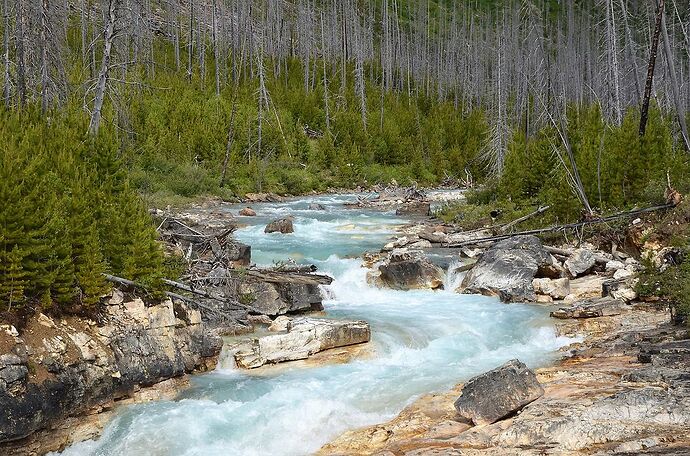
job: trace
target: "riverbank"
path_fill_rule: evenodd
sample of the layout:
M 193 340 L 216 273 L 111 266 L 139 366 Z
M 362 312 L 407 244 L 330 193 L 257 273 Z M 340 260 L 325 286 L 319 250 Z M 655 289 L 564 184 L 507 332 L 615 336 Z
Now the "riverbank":
M 657 454 L 686 454 L 690 449 L 690 394 L 687 366 L 690 361 L 690 342 L 687 328 L 670 325 L 668 312 L 643 304 L 637 304 L 619 315 L 557 323 L 560 334 L 577 334 L 585 339 L 562 349 L 564 357 L 554 365 L 536 370 L 537 377 L 545 391 L 543 396 L 527 406 L 517 415 L 490 425 L 473 427 L 459 417 L 453 405 L 463 389 L 461 384 L 446 392 L 421 397 L 389 422 L 345 433 L 319 451 L 319 455 L 357 455 L 520 454 L 638 454 L 647 452 Z

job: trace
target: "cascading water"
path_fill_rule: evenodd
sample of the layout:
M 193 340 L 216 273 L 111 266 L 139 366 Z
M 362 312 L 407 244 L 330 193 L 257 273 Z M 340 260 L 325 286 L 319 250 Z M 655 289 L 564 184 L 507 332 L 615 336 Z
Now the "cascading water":
M 83 442 L 65 450 L 64 455 L 302 455 L 312 452 L 345 430 L 388 420 L 420 394 L 444 389 L 513 358 L 518 358 L 533 366 L 548 363 L 556 349 L 569 341 L 557 337 L 548 322 L 546 311 L 536 306 L 500 304 L 496 299 L 452 292 L 459 276 L 449 276 L 445 291 L 416 291 L 406 292 L 373 288 L 366 283 L 366 270 L 355 256 L 368 249 L 379 249 L 396 225 L 404 222 L 392 214 L 342 209 L 342 202 L 353 198 L 341 195 L 297 200 L 286 203 L 254 206 L 261 217 L 244 220 L 251 225 L 237 231 L 238 238 L 252 245 L 254 261 L 262 265 L 289 259 L 316 264 L 320 270 L 336 277 L 326 292 L 329 298 L 324 304 L 329 318 L 366 319 L 371 325 L 373 355 L 347 363 L 307 368 L 285 364 L 281 368 L 246 372 L 232 368 L 231 362 L 221 362 L 217 371 L 193 377 L 192 386 L 175 401 L 163 401 L 123 407 L 98 440 Z M 295 235 L 265 235 L 262 228 L 269 219 L 289 214 L 295 216 Z M 326 205 L 327 211 L 307 210 L 310 201 Z

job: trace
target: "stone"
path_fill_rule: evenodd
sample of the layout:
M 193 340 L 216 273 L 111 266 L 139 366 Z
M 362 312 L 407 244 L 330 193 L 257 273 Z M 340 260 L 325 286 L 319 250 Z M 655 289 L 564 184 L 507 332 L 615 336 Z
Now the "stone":
M 124 301 L 124 293 L 118 289 L 114 287 L 109 298 L 107 301 L 108 306 L 109 305 L 119 305 L 123 303 Z
M 396 210 L 396 215 L 401 216 L 427 216 L 431 215 L 431 207 L 429 202 L 423 201 L 411 201 L 413 202 L 404 203 L 401 207 Z
M 288 325 L 286 334 L 276 334 L 253 339 L 240 345 L 234 356 L 238 367 L 249 369 L 257 368 L 267 364 L 272 364 L 308 358 L 311 355 L 329 349 L 368 342 L 370 338 L 370 329 L 368 323 L 364 321 L 342 321 L 302 317 L 292 320 Z
M 619 269 L 617 270 L 616 270 L 613 276 L 613 279 L 616 280 L 632 277 L 635 273 L 633 271 L 626 269 Z
M 265 227 L 264 232 L 267 233 L 273 233 L 278 232 L 284 234 L 294 233 L 293 219 L 290 217 L 285 217 L 287 218 L 278 219 L 271 222 Z
M 270 317 L 266 315 L 249 315 L 247 318 L 250 324 L 255 325 L 271 325 L 272 321 Z
M 639 279 L 633 276 L 605 281 L 602 285 L 602 292 L 603 296 L 607 296 L 627 302 L 637 299 L 638 295 L 635 289 Z
M 608 271 L 616 271 L 620 269 L 624 269 L 625 268 L 625 264 L 623 262 L 615 260 L 611 260 L 606 263 L 605 268 Z
M 284 316 L 278 316 L 275 320 L 274 319 L 268 328 L 269 331 L 274 332 L 282 332 L 287 331 L 289 325 L 292 320 L 288 317 Z
M 462 417 L 471 421 L 476 425 L 484 425 L 491 424 L 519 411 L 527 405 L 541 397 L 545 393 L 535 374 L 524 364 L 518 360 L 514 359 L 495 369 L 470 379 L 464 386 L 459 397 L 455 402 L 455 408 Z
M 619 315 L 623 312 L 628 310 L 624 301 L 607 297 L 580 302 L 576 303 L 569 307 L 563 307 L 555 311 L 550 313 L 551 317 L 560 319 L 581 318 L 594 318 L 598 317 Z
M 241 209 L 238 214 L 241 216 L 252 217 L 257 216 L 256 211 L 249 207 L 244 207 L 246 208 Z
M 309 311 L 318 311 L 323 309 L 322 303 L 323 299 L 319 285 L 313 284 L 291 282 L 279 283 L 255 282 L 240 283 L 238 290 L 240 299 L 243 303 L 248 304 L 262 313 L 269 316 L 277 316 L 292 312 Z
M 326 209 L 324 206 L 318 203 L 310 203 L 308 206 L 308 210 L 321 211 L 325 211 Z
M 443 287 L 445 275 L 443 269 L 431 263 L 428 259 L 416 254 L 405 251 L 394 252 L 394 251 L 386 261 L 378 267 L 380 274 L 379 279 L 386 286 L 390 288 L 400 290 L 423 289 L 437 289 Z
M 552 304 L 554 300 L 551 296 L 545 295 L 539 295 L 539 293 L 536 297 L 536 301 L 534 302 L 541 304 Z
M 535 278 L 532 283 L 535 291 L 538 295 L 545 295 L 558 300 L 564 299 L 568 295 L 570 294 L 570 284 L 568 278 L 553 279 L 545 278 Z
M 592 251 L 583 249 L 578 249 L 565 261 L 564 266 L 570 277 L 571 278 L 576 278 L 583 275 L 592 269 L 596 263 L 596 257 Z
M 249 266 L 251 262 L 251 246 L 239 242 L 234 241 L 228 242 L 225 248 L 225 255 L 228 261 L 235 266 Z
M 462 283 L 463 293 L 473 293 L 499 297 L 503 302 L 516 302 L 535 301 L 536 297 L 532 282 L 540 271 L 552 265 L 552 257 L 544 249 L 539 239 L 534 236 L 520 236 L 507 239 L 496 243 L 483 254 L 472 269 L 467 273 Z

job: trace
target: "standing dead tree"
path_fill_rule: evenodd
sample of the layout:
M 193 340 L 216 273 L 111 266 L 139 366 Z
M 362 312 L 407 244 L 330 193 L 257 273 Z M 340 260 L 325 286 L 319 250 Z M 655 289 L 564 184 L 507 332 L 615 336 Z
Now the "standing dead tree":
M 117 33 L 117 25 L 119 11 L 121 4 L 121 0 L 107 0 L 104 17 L 105 19 L 103 39 L 103 46 L 101 66 L 95 88 L 95 93 L 88 131 L 92 135 L 98 134 L 101 122 L 103 107 L 112 67 L 112 59 L 114 43 Z
M 648 119 L 648 114 L 653 82 L 660 34 L 662 25 L 664 8 L 664 0 L 659 0 L 657 7 L 655 26 L 652 38 L 646 83 L 641 111 L 641 116 L 639 130 L 639 135 L 644 136 L 646 131 L 646 127 Z

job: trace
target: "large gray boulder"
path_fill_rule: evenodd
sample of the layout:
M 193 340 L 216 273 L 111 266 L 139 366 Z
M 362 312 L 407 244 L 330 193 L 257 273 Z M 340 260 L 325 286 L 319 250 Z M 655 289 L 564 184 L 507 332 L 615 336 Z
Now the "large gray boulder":
M 524 364 L 518 360 L 514 359 L 495 369 L 470 379 L 464 386 L 459 397 L 455 403 L 456 410 L 463 418 L 470 420 L 476 425 L 484 425 L 493 423 L 517 412 L 530 403 L 541 397 L 544 391 L 535 374 Z
M 482 255 L 475 265 L 467 274 L 462 283 L 463 293 L 470 293 L 497 296 L 504 302 L 516 302 L 535 301 L 536 297 L 532 282 L 537 275 L 547 275 L 547 271 L 552 270 L 554 261 L 552 256 L 545 251 L 539 239 L 534 236 L 521 236 L 504 240 L 495 244 Z
M 368 323 L 364 321 L 341 321 L 303 317 L 295 319 L 288 323 L 286 333 L 266 336 L 252 339 L 240 345 L 234 356 L 238 367 L 252 369 L 268 364 L 304 359 L 315 353 L 329 349 L 369 342 L 371 333 Z
M 400 290 L 423 289 L 435 289 L 442 288 L 445 275 L 444 271 L 439 267 L 433 264 L 425 257 L 406 251 L 392 253 L 389 259 L 379 266 L 380 280 L 382 284 L 390 288 Z
M 267 233 L 273 233 L 278 232 L 284 234 L 294 233 L 293 221 L 293 217 L 286 217 L 284 218 L 278 219 L 271 222 L 265 227 L 264 232 Z

